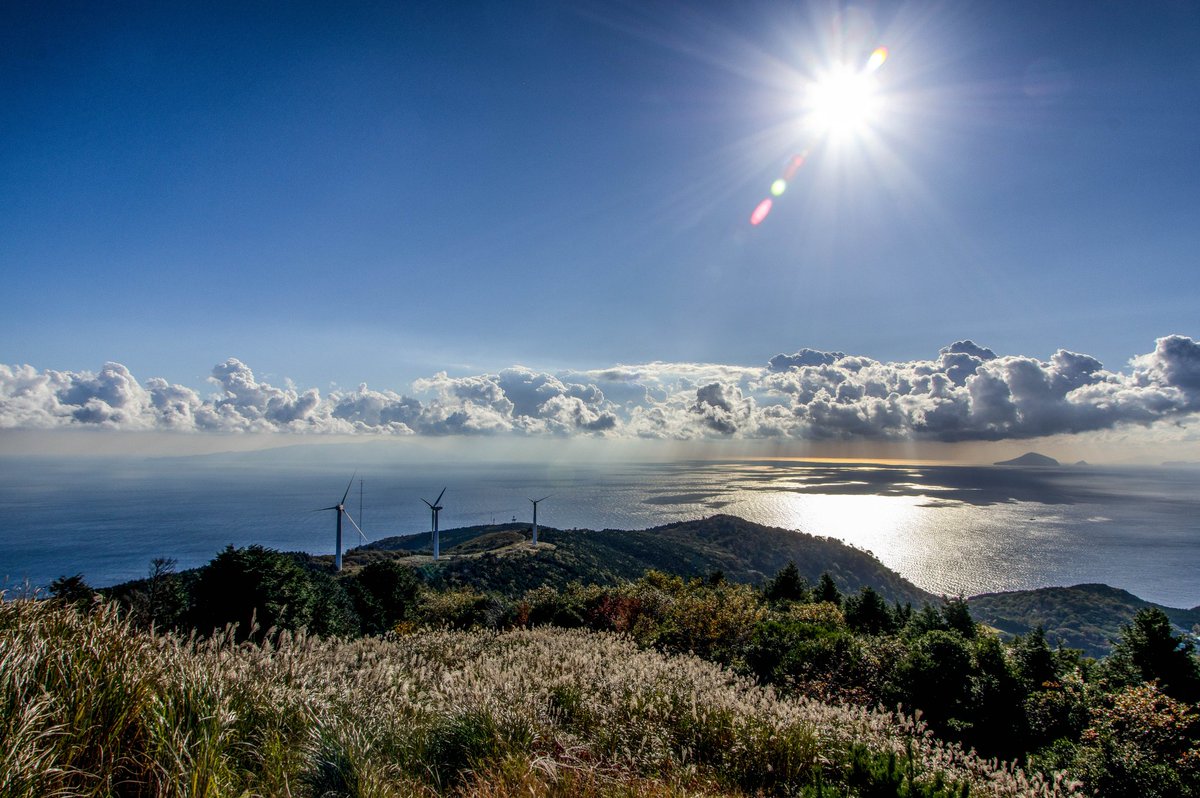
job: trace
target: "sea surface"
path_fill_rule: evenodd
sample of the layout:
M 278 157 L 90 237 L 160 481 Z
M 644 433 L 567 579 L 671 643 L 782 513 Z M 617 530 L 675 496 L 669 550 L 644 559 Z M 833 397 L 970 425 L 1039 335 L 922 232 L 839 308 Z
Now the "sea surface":
M 370 539 L 428 531 L 431 518 L 422 498 L 433 500 L 445 485 L 441 528 L 531 519 L 529 499 L 550 496 L 539 508 L 539 523 L 559 528 L 637 529 L 725 512 L 757 522 L 832 537 L 874 553 L 881 561 L 926 590 L 954 595 L 1102 581 L 1171 607 L 1200 605 L 1200 473 L 1199 469 L 1070 467 L 1030 468 L 752 461 L 550 465 L 510 464 L 372 465 L 351 480 L 349 464 L 327 459 L 297 463 L 285 457 L 221 456 L 109 461 L 0 457 L 0 582 L 11 594 L 77 572 L 96 587 L 144 576 L 153 557 L 176 558 L 179 569 L 202 565 L 226 545 L 260 544 L 277 549 L 332 553 L 334 542 L 334 512 L 314 510 L 336 504 L 349 486 L 346 506 Z M 357 541 L 357 533 L 347 524 L 347 546 Z

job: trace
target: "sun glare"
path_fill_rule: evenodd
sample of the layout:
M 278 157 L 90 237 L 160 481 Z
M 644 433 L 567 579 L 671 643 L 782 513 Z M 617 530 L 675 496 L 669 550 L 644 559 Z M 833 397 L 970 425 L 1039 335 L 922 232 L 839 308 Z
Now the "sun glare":
M 847 70 L 839 70 L 825 75 L 810 86 L 806 100 L 809 122 L 822 134 L 836 138 L 857 135 L 865 131 L 875 122 L 878 106 L 873 75 L 870 71 L 859 72 Z

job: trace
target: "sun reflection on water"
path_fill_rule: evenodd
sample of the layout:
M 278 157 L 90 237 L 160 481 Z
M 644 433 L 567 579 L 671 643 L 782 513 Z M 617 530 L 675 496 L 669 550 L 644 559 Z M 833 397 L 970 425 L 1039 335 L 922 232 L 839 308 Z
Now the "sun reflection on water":
M 921 503 L 925 501 L 924 497 L 901 496 L 814 494 L 806 495 L 782 494 L 776 497 L 784 506 L 776 510 L 788 519 L 788 526 L 812 533 L 836 538 L 855 546 L 872 552 L 881 559 L 895 560 L 900 541 L 919 521 Z
M 992 507 L 985 512 L 960 502 L 946 501 L 932 495 L 830 494 L 788 491 L 786 487 L 780 490 L 738 490 L 725 498 L 730 501 L 720 509 L 762 523 L 836 539 L 870 553 L 923 588 L 939 594 L 973 593 L 1022 587 L 1037 570 L 1039 556 L 1058 555 L 1057 519 L 1047 517 L 1043 528 L 1036 522 L 1023 524 L 1031 509 L 1024 503 Z

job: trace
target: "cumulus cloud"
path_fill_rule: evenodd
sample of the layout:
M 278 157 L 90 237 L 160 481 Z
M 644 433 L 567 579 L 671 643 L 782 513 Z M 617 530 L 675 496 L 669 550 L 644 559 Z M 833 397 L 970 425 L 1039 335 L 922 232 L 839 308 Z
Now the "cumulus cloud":
M 808 348 L 803 348 L 791 355 L 777 354 L 768 361 L 768 370 L 775 372 L 787 371 L 792 368 L 807 366 L 829 365 L 844 357 L 845 353 L 837 352 L 825 352 Z
M 247 364 L 232 358 L 212 368 L 210 395 L 154 377 L 141 382 L 121 363 L 106 363 L 97 372 L 40 371 L 28 365 L 0 366 L 0 429 L 83 427 L 138 430 L 424 435 L 522 435 L 632 437 L 684 440 L 702 438 L 864 439 L 961 441 L 1024 438 L 1102 430 L 1174 420 L 1200 413 L 1200 343 L 1181 334 L 1160 338 L 1151 352 L 1132 358 L 1126 371 L 1109 371 L 1092 356 L 1061 349 L 1047 360 L 1002 354 L 968 340 L 953 342 L 930 359 L 882 363 L 868 357 L 806 349 L 774 356 L 763 366 L 660 362 L 554 373 L 516 366 L 493 373 L 457 376 L 442 372 L 414 381 L 408 394 L 360 386 L 328 393 L 259 381 Z
M 381 432 L 395 434 L 413 434 L 413 429 L 421 415 L 422 405 L 418 400 L 389 391 L 372 391 L 365 383 L 359 385 L 356 391 L 331 394 L 329 401 L 332 406 L 330 414 L 333 419 L 351 426 L 354 432 Z
M 939 350 L 939 353 L 943 355 L 952 354 L 965 354 L 983 360 L 991 360 L 997 357 L 996 353 L 990 349 L 980 346 L 969 340 L 964 340 L 955 342 Z
M 316 414 L 321 404 L 319 392 L 315 389 L 298 392 L 292 388 L 279 388 L 256 380 L 251 369 L 235 358 L 231 358 L 213 368 L 211 381 L 222 388 L 221 394 L 211 402 L 214 414 L 231 422 L 238 429 L 265 431 L 277 428 L 303 429 L 317 423 Z
M 696 400 L 690 409 L 707 428 L 723 435 L 733 435 L 743 429 L 745 425 L 752 423 L 755 408 L 753 399 L 743 396 L 739 386 L 713 382 L 696 389 Z

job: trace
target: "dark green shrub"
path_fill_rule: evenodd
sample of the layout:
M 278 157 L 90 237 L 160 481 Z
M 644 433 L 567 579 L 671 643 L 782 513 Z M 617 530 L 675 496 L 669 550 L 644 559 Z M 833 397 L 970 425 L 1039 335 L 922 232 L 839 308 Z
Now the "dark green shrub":
M 398 623 L 409 619 L 415 608 L 423 584 L 414 569 L 393 560 L 376 560 L 366 565 L 354 575 L 342 581 L 360 620 L 362 631 L 367 634 L 380 634 L 391 630 Z
M 209 634 L 230 624 L 237 624 L 236 638 L 243 640 L 254 634 L 258 637 L 271 628 L 296 629 L 311 625 L 318 596 L 311 573 L 292 555 L 253 545 L 239 550 L 229 546 L 201 570 L 193 591 L 192 608 L 188 618 L 190 626 L 202 634 Z

